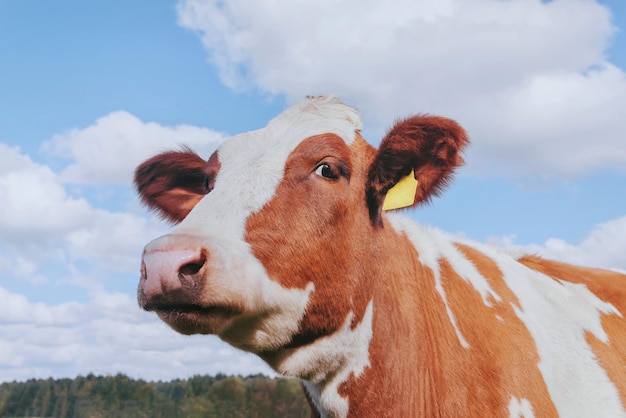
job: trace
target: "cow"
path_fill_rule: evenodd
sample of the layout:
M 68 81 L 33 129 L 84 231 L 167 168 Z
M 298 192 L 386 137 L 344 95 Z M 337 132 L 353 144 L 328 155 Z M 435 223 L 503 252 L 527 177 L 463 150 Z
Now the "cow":
M 299 101 L 269 122 L 265 128 L 227 138 L 206 161 L 188 148 L 156 155 L 137 167 L 134 182 L 143 203 L 176 225 L 171 232 L 148 243 L 143 252 L 138 293 L 139 307 L 154 313 L 181 334 L 213 334 L 236 348 L 256 354 L 279 374 L 300 378 L 316 417 L 626 417 L 626 275 L 617 272 L 576 266 L 472 242 L 414 222 L 396 209 L 425 204 L 449 183 L 469 141 L 466 133 L 453 119 L 421 114 L 397 120 L 376 149 L 361 136 L 362 122 L 357 112 L 334 96 L 318 96 Z

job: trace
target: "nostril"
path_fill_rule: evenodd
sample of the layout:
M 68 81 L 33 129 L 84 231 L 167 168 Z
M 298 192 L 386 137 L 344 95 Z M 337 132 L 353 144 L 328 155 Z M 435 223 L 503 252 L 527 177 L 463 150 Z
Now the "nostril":
M 187 263 L 181 266 L 178 271 L 179 277 L 190 276 L 197 274 L 202 268 L 206 262 L 206 256 L 204 252 L 201 252 L 198 259 Z
M 206 283 L 206 273 L 210 266 L 210 251 L 201 245 L 193 245 L 186 240 L 182 243 L 170 237 L 162 242 L 157 240 L 147 246 L 143 253 L 141 269 L 141 278 L 138 288 L 139 302 L 141 306 L 149 305 L 155 301 L 161 301 L 179 298 L 183 297 L 186 291 L 200 290 Z

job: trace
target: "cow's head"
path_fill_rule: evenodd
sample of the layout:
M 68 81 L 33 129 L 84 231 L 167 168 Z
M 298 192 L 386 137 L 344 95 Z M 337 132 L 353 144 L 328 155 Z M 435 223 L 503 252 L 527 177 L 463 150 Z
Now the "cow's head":
M 385 277 L 376 277 L 371 267 L 387 243 L 384 238 L 394 233 L 381 210 L 388 191 L 412 170 L 418 182 L 412 205 L 425 202 L 445 185 L 454 169 L 462 163 L 460 152 L 467 142 L 464 131 L 452 120 L 431 116 L 414 116 L 395 123 L 377 151 L 360 136 L 361 122 L 355 111 L 333 97 L 314 97 L 296 104 L 274 119 L 263 129 L 234 136 L 223 143 L 206 161 L 189 150 L 160 154 L 143 163 L 136 171 L 135 182 L 143 203 L 177 224 L 172 232 L 149 243 L 144 250 L 138 297 L 140 307 L 155 312 L 174 329 L 184 334 L 201 333 L 216 334 L 233 345 L 258 354 L 276 367 L 275 353 L 304 346 L 321 337 L 333 334 L 350 318 L 353 326 L 359 323 L 372 299 L 372 283 Z

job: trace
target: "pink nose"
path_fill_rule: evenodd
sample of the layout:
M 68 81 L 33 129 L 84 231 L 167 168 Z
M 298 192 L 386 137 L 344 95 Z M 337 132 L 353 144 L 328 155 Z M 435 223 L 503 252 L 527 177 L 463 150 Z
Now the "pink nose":
M 176 237 L 166 236 L 153 241 L 145 247 L 142 263 L 142 275 L 138 291 L 139 303 L 145 309 L 151 309 L 156 304 L 184 304 L 188 293 L 199 290 L 204 284 L 204 272 L 208 257 L 207 251 L 200 246 L 194 245 L 192 239 L 190 243 L 182 237 Z

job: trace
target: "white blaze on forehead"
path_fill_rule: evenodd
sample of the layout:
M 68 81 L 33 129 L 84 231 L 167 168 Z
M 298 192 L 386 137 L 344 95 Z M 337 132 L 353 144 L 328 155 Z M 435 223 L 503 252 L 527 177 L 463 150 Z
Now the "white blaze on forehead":
M 304 379 L 304 383 L 312 399 L 319 408 L 333 417 L 346 417 L 349 409 L 349 400 L 341 396 L 338 391 L 340 385 L 353 375 L 357 379 L 370 364 L 369 355 L 369 348 L 372 337 L 373 301 L 369 301 L 362 320 L 353 330 L 351 326 L 354 316 L 353 311 L 349 313 L 341 328 L 332 335 L 318 339 L 313 343 L 296 351 L 278 366 L 277 371 L 288 376 L 297 376 Z
M 274 195 L 278 185 L 283 177 L 285 164 L 290 153 L 304 140 L 312 136 L 327 133 L 337 134 L 349 145 L 354 139 L 357 131 L 361 129 L 361 121 L 355 110 L 344 104 L 333 96 L 324 96 L 304 100 L 290 107 L 270 122 L 265 128 L 237 135 L 224 142 L 218 149 L 218 156 L 221 166 L 217 176 L 214 189 L 200 201 L 179 227 L 213 235 L 221 230 L 225 238 L 243 240 L 245 221 L 249 215 L 261 209 Z

